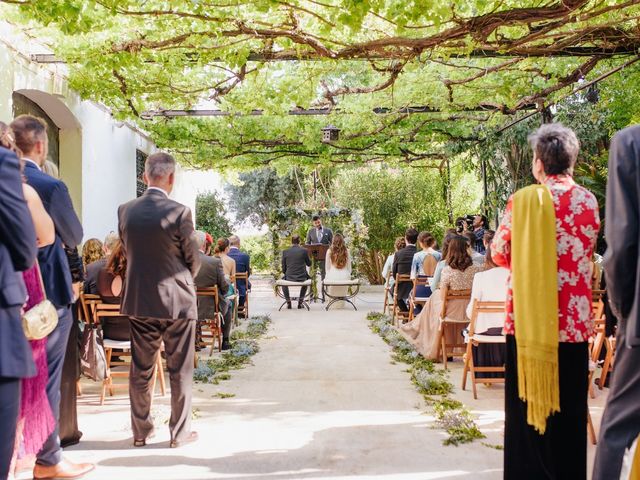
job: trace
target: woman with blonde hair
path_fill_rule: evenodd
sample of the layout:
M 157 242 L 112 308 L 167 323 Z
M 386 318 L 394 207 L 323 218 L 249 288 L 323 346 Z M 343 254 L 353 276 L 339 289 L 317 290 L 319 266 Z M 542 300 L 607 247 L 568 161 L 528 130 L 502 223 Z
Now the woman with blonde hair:
M 87 265 L 104 258 L 104 252 L 102 243 L 99 239 L 95 238 L 91 238 L 84 243 L 82 250 L 82 262 L 86 270 Z
M 326 256 L 326 271 L 325 280 L 337 281 L 340 280 L 350 280 L 351 276 L 352 266 L 351 257 L 346 246 L 343 235 L 336 233 L 333 238 L 331 246 L 328 250 Z M 338 286 L 333 286 L 328 288 L 328 294 L 333 297 L 346 296 L 348 287 Z M 345 303 L 341 301 L 335 303 L 336 308 L 343 308 Z

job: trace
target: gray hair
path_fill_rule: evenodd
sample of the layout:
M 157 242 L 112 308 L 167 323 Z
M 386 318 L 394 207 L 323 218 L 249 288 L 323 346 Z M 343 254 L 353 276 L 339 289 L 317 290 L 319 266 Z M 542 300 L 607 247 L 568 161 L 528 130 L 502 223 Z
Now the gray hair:
M 60 178 L 58 166 L 53 162 L 51 160 L 47 159 L 41 167 L 43 172 L 52 177 L 56 178 Z
M 205 232 L 200 230 L 196 230 L 195 232 L 196 238 L 198 245 L 198 247 L 202 247 L 205 243 L 206 241 L 206 236 Z
M 145 172 L 149 180 L 161 180 L 166 178 L 175 172 L 175 167 L 176 163 L 174 158 L 169 154 L 162 152 L 152 154 L 148 157 L 145 163 Z
M 240 243 L 240 239 L 239 236 L 235 235 L 232 235 L 228 238 L 230 246 L 232 246 L 239 247 Z
M 108 233 L 105 238 L 103 243 L 103 247 L 110 252 L 112 252 L 116 246 L 119 241 L 119 237 L 117 233 L 113 232 Z
M 529 142 L 536 158 L 541 160 L 544 166 L 544 170 L 547 175 L 561 174 L 571 170 L 575 164 L 580 150 L 580 143 L 574 131 L 566 127 L 560 123 L 551 123 L 549 124 L 544 124 L 528 137 Z

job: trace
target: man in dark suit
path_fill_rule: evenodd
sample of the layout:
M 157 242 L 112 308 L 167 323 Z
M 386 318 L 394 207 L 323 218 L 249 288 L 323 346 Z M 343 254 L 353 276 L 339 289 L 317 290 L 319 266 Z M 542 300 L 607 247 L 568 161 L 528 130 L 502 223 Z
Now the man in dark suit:
M 148 157 L 145 164 L 144 180 L 149 187 L 143 196 L 120 206 L 118 212 L 120 237 L 127 257 L 127 269 L 120 313 L 131 317 L 130 326 L 132 350 L 132 361 L 130 375 L 130 398 L 134 446 L 144 446 L 153 433 L 153 424 L 150 414 L 152 392 L 150 386 L 160 345 L 164 341 L 171 387 L 170 447 L 174 448 L 197 440 L 197 433 L 191 431 L 191 411 L 195 334 L 195 321 L 198 317 L 194 279 L 201 264 L 190 209 L 168 198 L 174 184 L 175 162 L 173 157 L 165 153 L 155 153 Z
M 236 273 L 247 273 L 248 277 L 251 274 L 250 255 L 240 250 L 240 238 L 236 235 L 231 235 L 229 238 L 230 249 L 227 256 L 231 257 L 236 263 Z M 251 284 L 248 279 L 246 281 L 243 279 L 236 281 L 239 298 L 238 307 L 243 307 L 245 302 L 247 290 L 250 290 Z
M 55 329 L 47 338 L 48 381 L 46 391 L 56 423 L 56 427 L 38 454 L 34 474 L 34 478 L 76 478 L 95 468 L 90 464 L 74 464 L 63 459 L 59 436 L 60 390 L 62 373 L 68 338 L 73 321 L 70 307 L 75 300 L 69 263 L 63 247 L 74 249 L 80 244 L 83 234 L 82 226 L 76 214 L 66 185 L 61 181 L 44 173 L 41 169 L 46 160 L 48 152 L 48 141 L 45 122 L 40 119 L 27 115 L 20 115 L 11 124 L 11 128 L 14 133 L 16 144 L 23 153 L 23 159 L 25 163 L 24 174 L 28 182 L 38 193 L 48 214 L 53 220 L 56 235 L 54 243 L 39 249 L 38 258 L 47 297 L 57 307 L 58 323 Z
M 306 241 L 306 245 L 316 244 L 331 245 L 333 238 L 333 233 L 331 229 L 323 226 L 321 219 L 319 215 L 313 215 L 312 219 L 313 223 L 313 227 L 308 230 Z M 326 272 L 325 258 L 323 258 L 318 260 L 321 273 L 321 278 L 324 280 Z
M 406 247 L 396 252 L 393 263 L 392 272 L 394 278 L 399 274 L 407 275 L 411 273 L 411 269 L 413 258 L 416 252 L 416 244 L 418 236 L 418 231 L 413 228 L 408 228 L 405 233 Z M 408 300 L 413 287 L 411 282 L 402 282 L 397 286 L 398 298 L 398 306 L 403 311 L 409 311 Z
M 36 372 L 30 347 L 24 335 L 21 323 L 21 309 L 26 299 L 26 291 L 20 272 L 28 269 L 34 264 L 37 252 L 35 231 L 27 205 L 24 198 L 19 162 L 16 156 L 8 150 L 0 147 L 0 426 L 0 479 L 7 478 L 15 443 L 16 423 L 19 414 L 20 400 L 20 379 L 34 376 Z
M 225 278 L 221 258 L 209 256 L 204 253 L 207 247 L 206 233 L 202 231 L 196 231 L 196 236 L 199 247 L 199 256 L 201 263 L 200 269 L 194 279 L 197 288 L 209 288 L 217 286 L 219 294 L 219 310 L 223 317 L 222 330 L 223 337 L 222 350 L 226 350 L 230 349 L 230 343 L 229 339 L 232 322 L 232 310 L 224 295 L 229 290 L 229 285 Z M 197 301 L 198 309 L 198 320 L 205 320 L 212 319 L 215 308 L 214 298 L 210 296 L 199 296 Z
M 116 233 L 112 232 L 105 237 L 102 248 L 105 256 L 102 258 L 93 262 L 86 266 L 86 273 L 83 291 L 87 294 L 98 294 L 97 284 L 98 276 L 102 270 L 106 267 L 107 262 L 113 250 L 119 241 L 119 237 Z
M 640 248 L 640 224 L 638 214 L 640 207 L 640 124 L 618 132 L 612 139 L 609 152 L 608 184 L 607 188 L 605 234 L 607 245 L 604 262 L 604 271 L 611 310 L 618 319 L 615 364 L 606 406 L 601 423 L 600 437 L 594 465 L 593 480 L 605 480 L 619 478 L 625 452 L 640 435 L 640 281 L 638 252 Z
M 300 236 L 296 234 L 292 236 L 292 246 L 288 249 L 282 252 L 282 271 L 284 276 L 284 280 L 299 282 L 303 282 L 310 278 L 306 268 L 311 266 L 311 260 L 306 249 L 300 246 Z M 298 309 L 304 308 L 303 303 L 306 293 L 308 287 L 302 286 L 300 292 L 298 303 Z M 289 291 L 289 287 L 282 287 L 287 303 L 288 310 L 292 308 Z

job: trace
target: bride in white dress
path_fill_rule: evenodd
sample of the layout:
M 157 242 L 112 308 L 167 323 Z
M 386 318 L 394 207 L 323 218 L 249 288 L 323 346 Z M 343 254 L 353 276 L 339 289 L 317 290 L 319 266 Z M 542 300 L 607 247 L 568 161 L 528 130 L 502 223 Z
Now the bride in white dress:
M 325 280 L 330 280 L 334 281 L 341 280 L 351 280 L 352 264 L 351 257 L 344 241 L 344 237 L 340 234 L 336 233 L 333 238 L 331 246 L 327 251 L 325 264 L 326 270 Z M 349 286 L 336 286 L 328 287 L 328 294 L 331 296 L 347 296 Z M 341 301 L 334 304 L 335 308 L 344 308 L 345 302 Z

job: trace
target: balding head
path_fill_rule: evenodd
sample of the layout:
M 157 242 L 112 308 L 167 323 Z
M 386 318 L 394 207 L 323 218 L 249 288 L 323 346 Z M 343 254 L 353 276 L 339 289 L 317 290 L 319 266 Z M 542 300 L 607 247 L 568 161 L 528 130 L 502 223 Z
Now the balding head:
M 144 179 L 148 186 L 161 188 L 169 194 L 173 188 L 176 162 L 174 158 L 169 154 L 162 152 L 152 154 L 148 157 L 145 163 L 145 168 Z
M 230 247 L 234 247 L 239 248 L 240 246 L 240 238 L 236 235 L 231 235 L 228 240 L 229 240 Z

